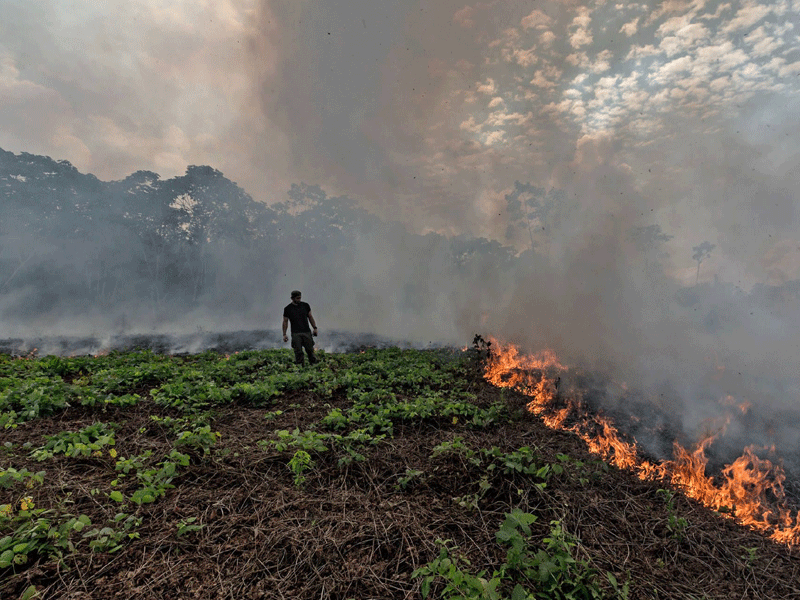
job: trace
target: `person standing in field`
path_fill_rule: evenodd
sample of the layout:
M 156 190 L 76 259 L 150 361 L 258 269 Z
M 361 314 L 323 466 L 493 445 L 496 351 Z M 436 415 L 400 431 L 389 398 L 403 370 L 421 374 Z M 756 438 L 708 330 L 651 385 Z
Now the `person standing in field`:
M 294 351 L 296 364 L 304 365 L 304 359 L 303 348 L 308 355 L 309 363 L 313 365 L 318 362 L 314 352 L 314 341 L 312 335 L 312 330 L 309 326 L 309 321 L 313 329 L 313 337 L 318 335 L 317 327 L 309 304 L 301 301 L 302 296 L 300 291 L 295 290 L 291 292 L 291 303 L 284 308 L 282 327 L 284 343 L 288 341 L 287 326 L 291 322 L 291 345 Z

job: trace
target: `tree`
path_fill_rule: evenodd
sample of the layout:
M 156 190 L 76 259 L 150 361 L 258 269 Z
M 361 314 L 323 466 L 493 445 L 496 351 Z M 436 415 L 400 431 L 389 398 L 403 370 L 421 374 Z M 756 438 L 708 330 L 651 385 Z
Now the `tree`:
M 700 264 L 705 258 L 709 257 L 711 252 L 716 246 L 707 241 L 704 241 L 699 245 L 692 248 L 694 253 L 692 257 L 697 263 L 696 285 L 699 281 L 699 276 Z
M 651 264 L 649 258 L 654 255 L 656 259 L 666 256 L 666 253 L 658 253 L 660 246 L 674 237 L 664 233 L 659 225 L 638 226 L 630 231 L 629 237 L 639 251 L 643 254 L 645 267 L 649 268 Z
M 505 196 L 510 220 L 509 228 L 516 226 L 527 228 L 529 234 L 531 251 L 535 248 L 536 244 L 533 233 L 534 225 L 544 231 L 553 226 L 553 222 L 557 217 L 557 210 L 565 197 L 564 191 L 552 188 L 548 191 L 541 187 L 535 186 L 529 183 L 523 184 L 515 180 L 513 191 Z

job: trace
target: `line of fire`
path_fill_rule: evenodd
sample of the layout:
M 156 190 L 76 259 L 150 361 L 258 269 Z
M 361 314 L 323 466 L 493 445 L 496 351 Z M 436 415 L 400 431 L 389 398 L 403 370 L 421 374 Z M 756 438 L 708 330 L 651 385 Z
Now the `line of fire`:
M 783 544 L 795 547 L 800 541 L 800 514 L 785 489 L 786 473 L 779 457 L 775 457 L 775 447 L 746 446 L 739 457 L 721 467 L 716 475 L 709 473 L 709 459 L 707 453 L 712 444 L 724 435 L 735 411 L 745 413 L 751 408 L 747 402 L 738 402 L 729 396 L 719 402 L 730 410 L 713 429 L 690 445 L 672 440 L 672 459 L 652 459 L 645 456 L 634 437 L 624 433 L 621 426 L 601 411 L 591 409 L 589 400 L 590 390 L 579 385 L 560 386 L 562 380 L 570 371 L 551 350 L 526 355 L 517 346 L 490 338 L 484 376 L 494 386 L 516 389 L 531 398 L 526 409 L 540 417 L 549 428 L 573 432 L 585 441 L 591 451 L 612 465 L 635 473 L 640 479 L 668 482 L 702 504 Z

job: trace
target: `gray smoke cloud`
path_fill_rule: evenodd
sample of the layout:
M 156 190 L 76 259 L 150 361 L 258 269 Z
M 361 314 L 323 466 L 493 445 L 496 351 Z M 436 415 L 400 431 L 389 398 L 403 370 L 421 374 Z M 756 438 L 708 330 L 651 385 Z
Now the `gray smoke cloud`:
M 800 138 L 797 122 L 800 58 L 794 41 L 797 3 L 652 2 L 625 6 L 594 2 L 424 2 L 261 2 L 252 55 L 256 98 L 265 119 L 286 131 L 295 172 L 349 193 L 379 215 L 399 218 L 416 230 L 482 235 L 515 245 L 522 254 L 514 273 L 448 296 L 461 335 L 480 329 L 533 348 L 553 347 L 568 361 L 604 369 L 619 381 L 641 386 L 654 396 L 668 383 L 681 401 L 686 428 L 699 430 L 726 410 L 729 395 L 771 414 L 797 408 L 798 380 L 794 372 L 800 346 L 797 284 L 800 274 L 800 245 L 797 241 Z M 530 205 L 529 219 L 511 213 L 515 182 L 560 192 L 557 202 Z M 387 240 L 364 240 L 358 271 L 377 272 L 393 265 Z M 780 438 L 785 449 L 797 439 L 791 428 L 776 427 L 757 441 Z M 381 322 L 395 312 L 390 302 L 378 306 Z M 256 68 L 267 56 L 272 66 L 269 72 Z M 704 241 L 712 250 L 693 259 Z

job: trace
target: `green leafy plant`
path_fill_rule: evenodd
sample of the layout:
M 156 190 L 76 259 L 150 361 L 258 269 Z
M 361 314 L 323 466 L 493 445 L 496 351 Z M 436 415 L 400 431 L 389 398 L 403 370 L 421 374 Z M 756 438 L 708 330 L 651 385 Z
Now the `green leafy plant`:
M 398 480 L 397 488 L 405 490 L 414 482 L 419 481 L 424 475 L 424 471 L 410 468 L 411 467 L 406 467 L 405 474 L 399 477 Z
M 112 523 L 101 528 L 95 528 L 85 533 L 83 537 L 90 539 L 89 546 L 92 551 L 113 553 L 122 550 L 124 541 L 138 539 L 141 535 L 133 530 L 141 525 L 143 519 L 124 512 L 116 514 Z
M 297 450 L 288 464 L 288 465 L 294 476 L 294 485 L 299 487 L 303 485 L 306 480 L 305 473 L 313 468 L 315 464 L 309 453 L 304 450 Z
M 490 574 L 485 569 L 473 575 L 464 568 L 470 566 L 469 561 L 446 541 L 436 540 L 441 549 L 437 558 L 412 573 L 413 578 L 422 578 L 421 590 L 423 598 L 427 598 L 435 581 L 441 580 L 440 597 L 447 599 L 482 599 L 501 600 L 509 591 L 511 600 L 602 600 L 607 598 L 628 599 L 629 582 L 620 585 L 613 573 L 605 573 L 612 591 L 611 595 L 601 587 L 597 571 L 588 561 L 575 558 L 576 539 L 567 532 L 559 521 L 551 521 L 549 535 L 543 539 L 543 546 L 538 547 L 531 541 L 532 526 L 537 520 L 536 516 L 518 509 L 505 514 L 505 519 L 496 534 L 497 542 L 508 547 L 505 562 Z
M 6 505 L 0 508 L 0 530 L 11 532 L 0 539 L 0 569 L 25 565 L 35 556 L 55 556 L 60 557 L 75 550 L 75 546 L 72 540 L 73 534 L 81 532 L 91 521 L 87 515 L 74 516 L 69 514 L 59 514 L 56 510 L 36 508 L 32 498 L 26 497 L 19 501 L 17 511 L 14 506 Z
M 204 525 L 196 523 L 197 517 L 192 516 L 182 519 L 176 524 L 177 530 L 177 536 L 180 537 L 186 534 L 199 531 L 203 529 Z
M 670 537 L 679 541 L 684 539 L 686 530 L 688 526 L 688 519 L 678 516 L 674 501 L 675 495 L 674 491 L 667 489 L 660 489 L 656 492 L 664 499 L 668 513 L 666 529 L 670 532 Z
M 739 546 L 743 551 L 741 558 L 745 560 L 748 568 L 752 569 L 757 559 L 758 555 L 758 547 L 753 547 Z
M 97 456 L 102 455 L 103 449 L 107 446 L 115 446 L 114 433 L 118 426 L 114 423 L 95 423 L 77 431 L 67 431 L 51 436 L 45 436 L 46 442 L 44 446 L 34 451 L 32 457 L 41 462 L 58 454 L 73 457 L 81 456 L 85 457 L 93 455 Z
M 14 485 L 21 484 L 27 489 L 31 489 L 36 485 L 41 485 L 44 481 L 45 471 L 41 471 L 34 473 L 25 468 L 18 470 L 12 467 L 0 471 L 0 487 L 7 489 L 13 487 Z

